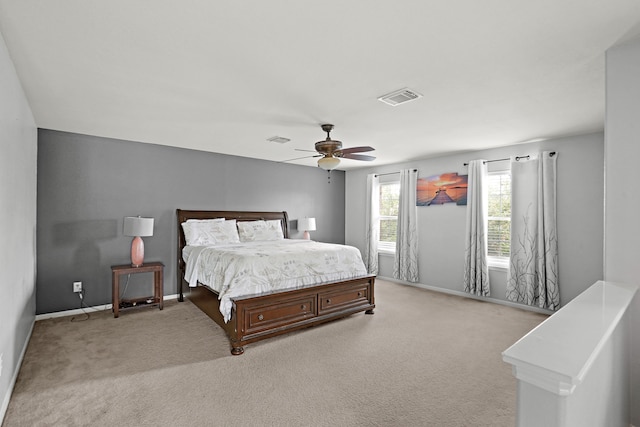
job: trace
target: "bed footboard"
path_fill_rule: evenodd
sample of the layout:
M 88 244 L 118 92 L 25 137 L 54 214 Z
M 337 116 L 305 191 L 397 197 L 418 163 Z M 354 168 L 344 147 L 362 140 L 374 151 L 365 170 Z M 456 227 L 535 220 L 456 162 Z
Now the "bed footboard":
M 373 314 L 375 306 L 374 293 L 375 275 L 370 275 L 334 283 L 329 283 L 283 292 L 269 293 L 234 299 L 234 304 L 231 319 L 225 323 L 219 309 L 219 300 L 216 292 L 204 286 L 192 287 L 187 294 L 187 298 L 224 329 L 229 338 L 233 355 L 243 355 L 245 345 L 282 334 L 324 323 L 363 311 L 367 314 Z
M 323 323 L 363 311 L 368 314 L 372 314 L 375 307 L 374 294 L 374 288 L 375 276 L 371 275 L 335 283 L 330 283 L 296 290 L 235 299 L 232 320 L 236 333 L 231 335 L 232 355 L 242 354 L 244 345 L 267 338 Z

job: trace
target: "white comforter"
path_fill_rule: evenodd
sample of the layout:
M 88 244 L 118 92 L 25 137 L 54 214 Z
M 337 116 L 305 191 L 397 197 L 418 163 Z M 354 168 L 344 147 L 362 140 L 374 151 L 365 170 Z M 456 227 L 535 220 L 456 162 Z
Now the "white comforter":
M 220 309 L 226 323 L 230 319 L 232 307 L 232 298 L 277 290 L 298 288 L 330 281 L 337 281 L 365 275 L 367 272 L 358 249 L 354 247 L 303 240 L 292 240 L 283 240 L 210 246 L 186 246 L 183 251 L 183 258 L 186 263 L 185 280 L 194 288 L 198 282 L 208 286 L 218 292 L 220 301 Z

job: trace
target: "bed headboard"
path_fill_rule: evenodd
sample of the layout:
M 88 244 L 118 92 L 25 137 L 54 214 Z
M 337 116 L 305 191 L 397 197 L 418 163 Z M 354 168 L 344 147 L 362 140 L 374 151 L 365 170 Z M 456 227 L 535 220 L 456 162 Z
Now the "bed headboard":
M 182 251 L 186 243 L 184 233 L 181 224 L 190 219 L 212 219 L 217 218 L 234 219 L 238 221 L 275 220 L 280 220 L 282 227 L 284 238 L 289 238 L 288 219 L 287 211 L 275 212 L 228 211 L 214 211 L 188 210 L 176 209 L 177 223 L 177 274 L 178 278 L 177 282 L 178 286 L 179 300 L 183 301 L 183 294 L 182 290 L 185 266 L 182 256 Z

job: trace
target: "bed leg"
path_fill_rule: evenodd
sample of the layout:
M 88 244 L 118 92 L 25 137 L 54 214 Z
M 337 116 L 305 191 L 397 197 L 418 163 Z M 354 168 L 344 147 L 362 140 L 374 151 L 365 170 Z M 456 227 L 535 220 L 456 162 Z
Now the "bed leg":
M 239 346 L 241 347 L 232 347 L 231 352 L 231 354 L 235 356 L 240 355 L 241 355 L 245 352 L 244 351 L 243 347 Z
M 372 315 L 374 314 L 374 310 L 372 309 L 368 309 L 370 310 L 366 310 L 365 313 L 366 314 Z
M 180 267 L 178 264 L 178 276 L 177 281 L 178 285 L 178 301 L 180 302 L 184 302 L 184 298 L 182 282 L 183 281 L 182 276 L 184 273 L 181 272 Z

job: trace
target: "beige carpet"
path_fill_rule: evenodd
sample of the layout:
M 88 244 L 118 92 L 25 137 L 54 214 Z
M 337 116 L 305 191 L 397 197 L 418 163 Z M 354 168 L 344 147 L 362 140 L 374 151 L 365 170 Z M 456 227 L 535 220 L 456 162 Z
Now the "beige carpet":
M 167 303 L 163 311 L 149 308 L 125 312 L 116 320 L 107 312 L 92 312 L 90 320 L 72 323 L 68 317 L 37 322 L 2 426 L 501 426 L 514 426 L 516 383 L 509 366 L 502 361 L 501 352 L 544 319 L 545 315 L 377 280 L 375 315 L 357 314 L 341 320 L 246 346 L 244 356 L 230 356 L 228 342 L 222 330 L 190 303 Z

